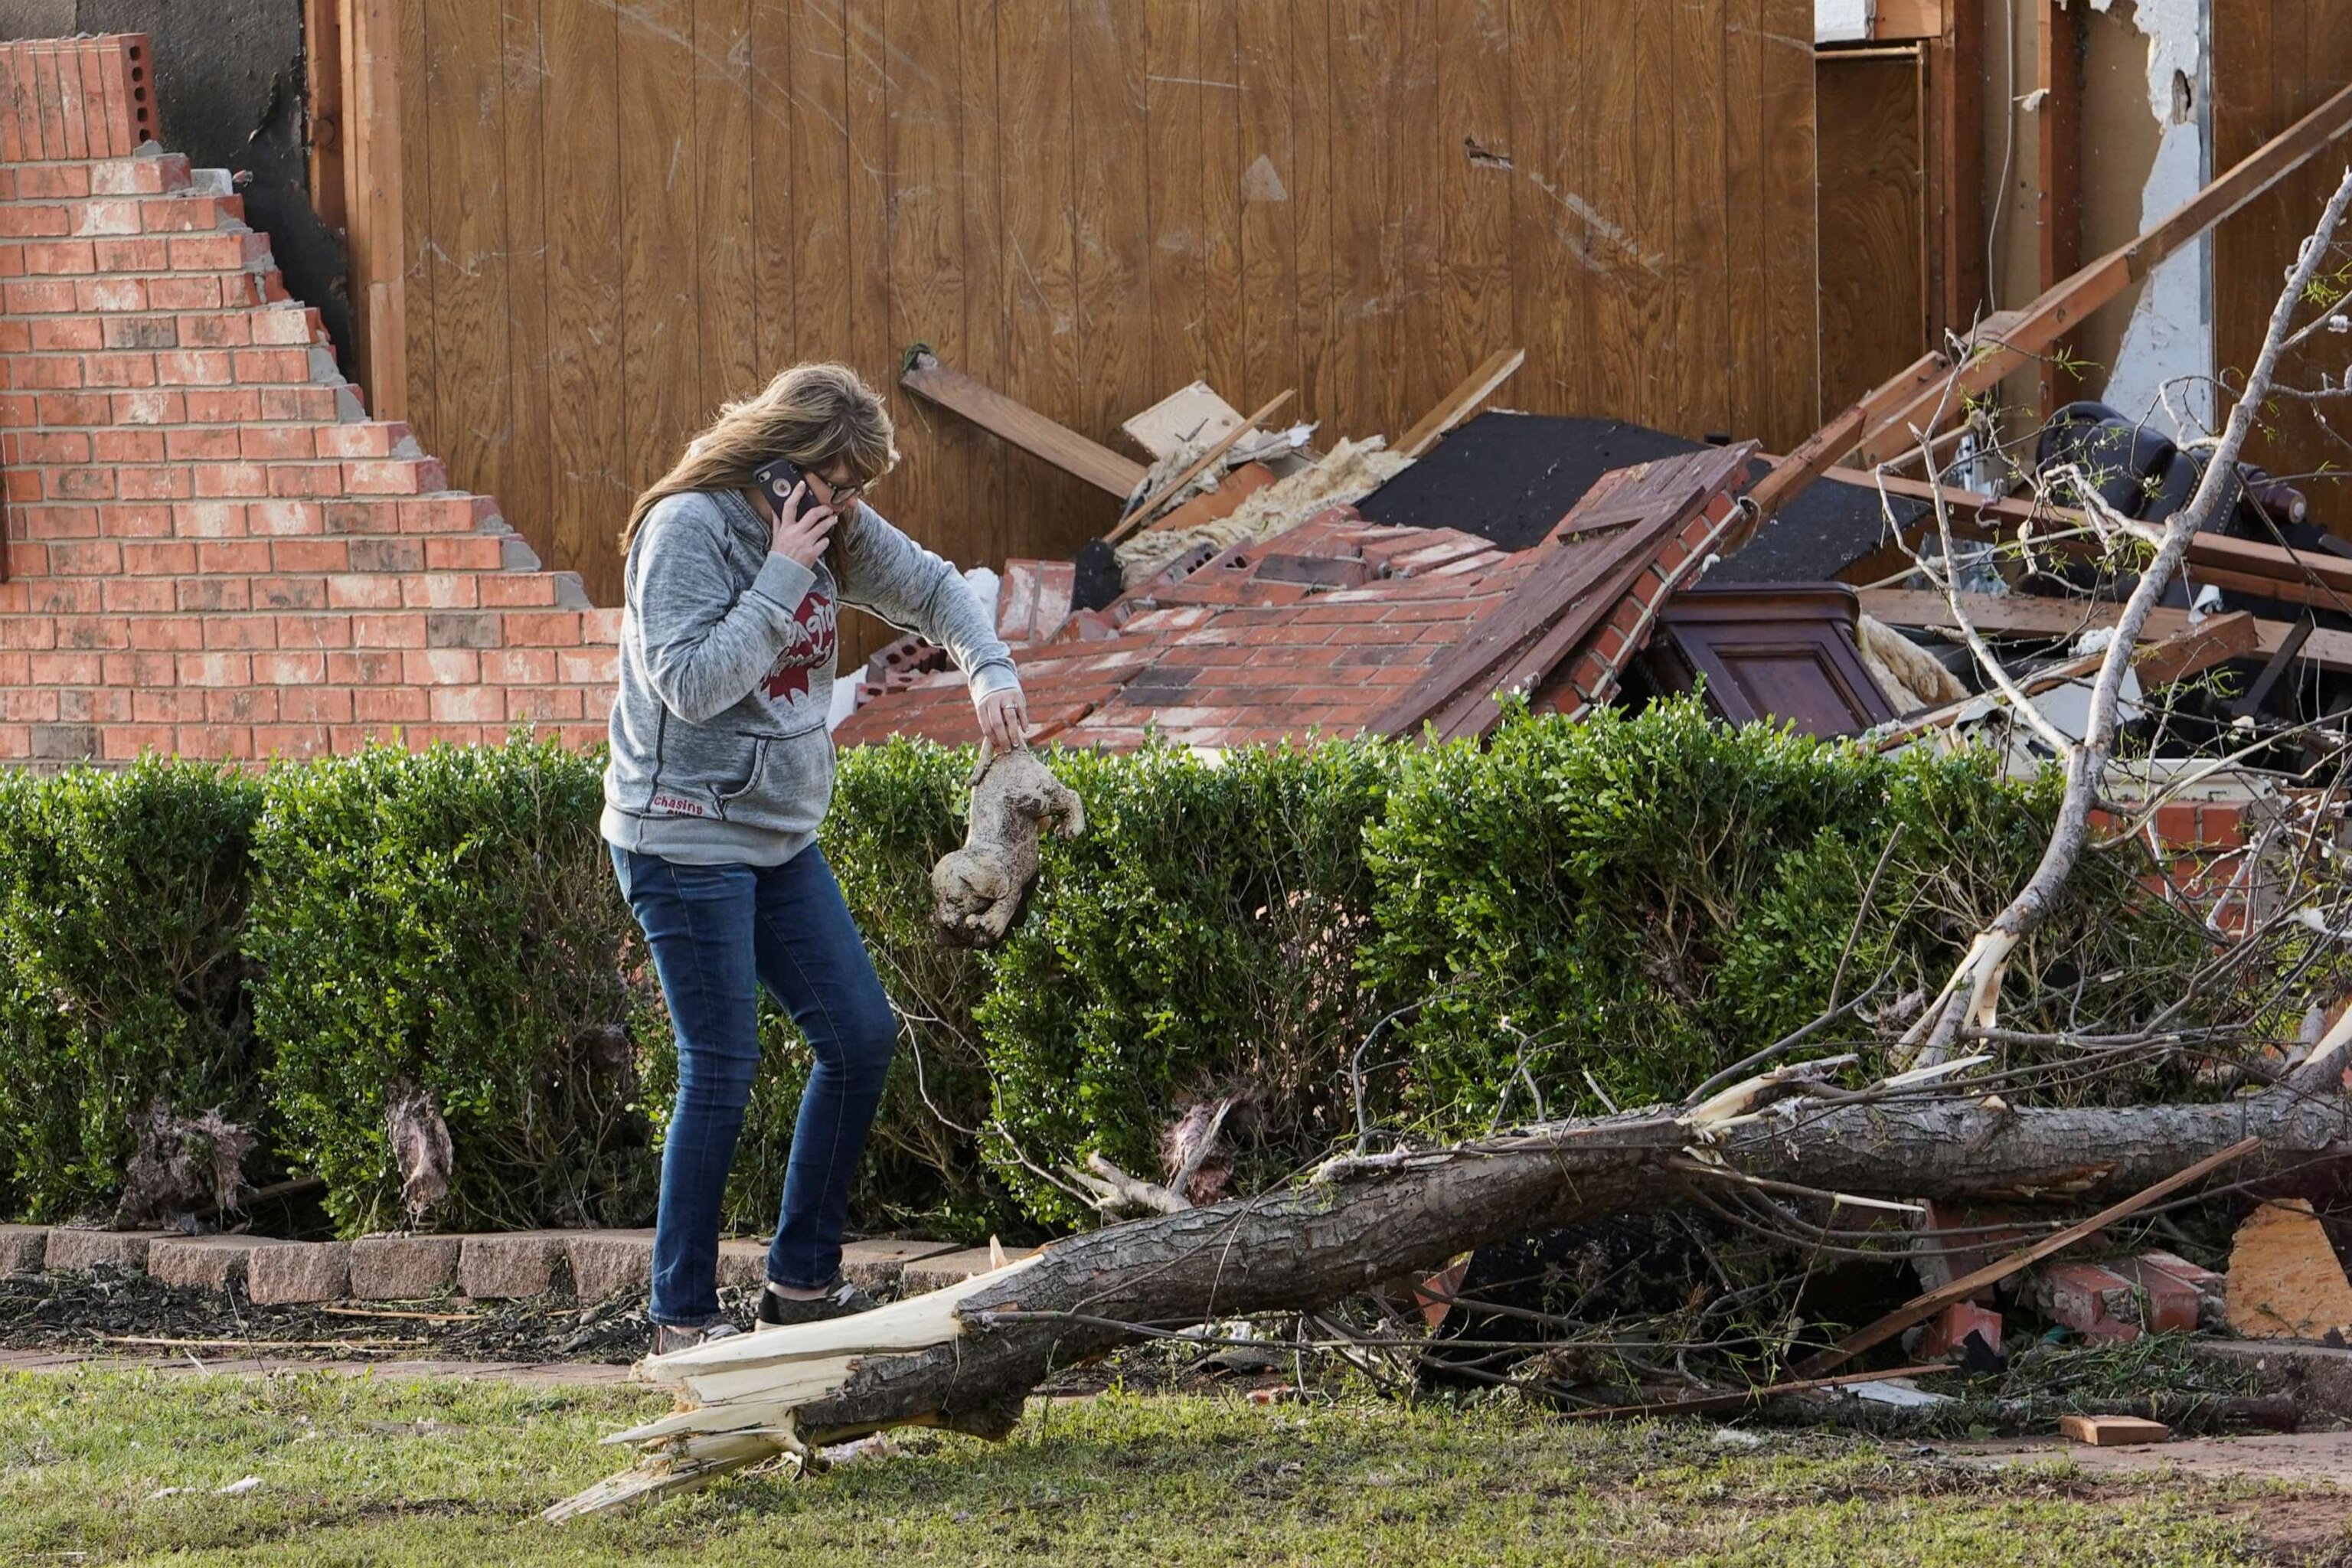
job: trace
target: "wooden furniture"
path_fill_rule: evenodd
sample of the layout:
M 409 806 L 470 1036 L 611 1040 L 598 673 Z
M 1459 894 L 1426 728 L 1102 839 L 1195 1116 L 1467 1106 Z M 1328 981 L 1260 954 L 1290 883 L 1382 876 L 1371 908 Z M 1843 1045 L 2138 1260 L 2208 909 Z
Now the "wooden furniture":
M 1710 710 L 1731 723 L 1790 721 L 1805 733 L 1822 738 L 1854 733 L 1897 717 L 1864 667 L 1854 642 L 1859 604 L 1853 590 L 1843 584 L 1695 587 L 1679 592 L 1667 605 L 1642 666 L 1661 690 L 1687 691 L 1704 677 L 1705 700 Z

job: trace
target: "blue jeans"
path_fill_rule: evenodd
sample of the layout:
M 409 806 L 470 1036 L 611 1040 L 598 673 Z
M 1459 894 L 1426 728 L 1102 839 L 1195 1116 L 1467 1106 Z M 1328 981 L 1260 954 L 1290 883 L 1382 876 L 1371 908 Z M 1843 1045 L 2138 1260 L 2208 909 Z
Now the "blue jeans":
M 720 1211 L 729 1171 L 758 1065 L 757 996 L 762 984 L 799 1026 L 816 1058 L 798 1111 L 767 1277 L 797 1289 L 826 1286 L 836 1277 L 852 1182 L 878 1105 L 896 1037 L 898 1022 L 829 866 L 814 845 L 779 867 L 688 865 L 612 847 L 619 884 L 643 929 L 674 1025 L 679 1087 L 664 1148 L 652 1276 L 651 1318 L 658 1323 L 694 1326 L 714 1318 Z

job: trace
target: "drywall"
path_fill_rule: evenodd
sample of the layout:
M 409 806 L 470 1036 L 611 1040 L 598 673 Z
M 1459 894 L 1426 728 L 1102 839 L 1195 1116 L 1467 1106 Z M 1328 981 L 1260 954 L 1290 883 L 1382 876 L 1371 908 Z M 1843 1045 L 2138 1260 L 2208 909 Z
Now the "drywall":
M 2133 306 L 2105 388 L 2105 402 L 2181 436 L 2195 434 L 2211 423 L 2213 340 L 2207 286 L 2210 240 L 2200 240 L 2172 257 L 2149 278 Z M 2127 17 L 2145 42 L 2147 109 L 2160 132 L 2155 156 L 2140 192 L 2140 227 L 2145 230 L 2195 195 L 2208 177 L 2207 137 L 2203 102 L 2208 74 L 2204 45 L 2206 0 L 2091 0 L 2094 10 Z

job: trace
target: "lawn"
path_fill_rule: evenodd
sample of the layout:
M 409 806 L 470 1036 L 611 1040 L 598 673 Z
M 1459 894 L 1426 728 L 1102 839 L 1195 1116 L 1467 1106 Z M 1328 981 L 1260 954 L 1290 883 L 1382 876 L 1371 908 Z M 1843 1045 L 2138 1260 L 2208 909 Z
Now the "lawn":
M 816 1563 L 1535 1563 L 2138 1564 L 2274 1563 L 2257 1530 L 2274 1499 L 2252 1488 L 2084 1479 L 2061 1465 L 1999 1475 L 1949 1468 L 1906 1448 L 1852 1438 L 1768 1433 L 1756 1447 L 1706 1425 L 1579 1425 L 1505 1403 L 1464 1409 L 1356 1404 L 1264 1407 L 1224 1397 L 1108 1397 L 1037 1406 L 1012 1441 L 999 1445 L 912 1432 L 809 1480 L 751 1475 L 621 1518 L 544 1526 L 537 1510 L 618 1466 L 595 1437 L 664 1405 L 661 1396 L 629 1389 L 541 1390 L 454 1381 L 86 1373 L 0 1375 L 0 1561 L 35 1563 L 473 1564 L 788 1561 Z M 226 1497 L 215 1491 L 251 1477 L 259 1483 Z

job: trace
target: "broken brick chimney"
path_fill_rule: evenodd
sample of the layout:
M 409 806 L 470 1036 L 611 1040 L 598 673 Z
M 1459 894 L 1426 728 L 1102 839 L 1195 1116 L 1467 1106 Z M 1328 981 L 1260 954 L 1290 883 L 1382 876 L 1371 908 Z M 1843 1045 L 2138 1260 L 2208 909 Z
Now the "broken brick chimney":
M 0 763 L 125 762 L 149 751 L 236 762 L 349 752 L 374 740 L 479 742 L 527 724 L 574 744 L 604 739 L 619 612 L 592 607 L 573 574 L 546 571 L 487 497 L 454 490 L 404 424 L 371 419 L 337 364 L 318 312 L 287 298 L 266 237 L 248 227 L 226 171 L 196 169 L 147 140 L 149 79 L 146 39 L 122 35 L 0 45 L 0 477 L 5 477 L 5 580 L 0 580 Z

